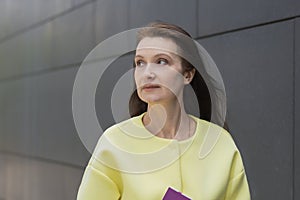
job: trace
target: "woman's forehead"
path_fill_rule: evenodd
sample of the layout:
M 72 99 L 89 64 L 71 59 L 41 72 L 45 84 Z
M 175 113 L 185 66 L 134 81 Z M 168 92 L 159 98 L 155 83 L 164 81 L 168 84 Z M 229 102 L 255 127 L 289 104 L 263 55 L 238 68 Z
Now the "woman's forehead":
M 174 54 L 178 54 L 178 48 L 176 44 L 170 39 L 159 37 L 146 37 L 141 40 L 137 46 L 136 51 L 138 53 L 140 53 L 152 51 L 162 52 L 166 52 Z

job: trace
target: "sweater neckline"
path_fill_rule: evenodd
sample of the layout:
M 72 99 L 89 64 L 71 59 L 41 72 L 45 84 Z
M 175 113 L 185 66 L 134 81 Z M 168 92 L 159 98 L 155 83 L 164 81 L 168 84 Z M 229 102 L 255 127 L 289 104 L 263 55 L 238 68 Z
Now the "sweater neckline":
M 144 125 L 142 120 L 144 115 L 147 113 L 145 112 L 135 117 L 135 120 L 137 124 L 138 125 L 144 130 L 145 134 L 146 134 L 150 137 L 156 140 L 158 140 L 162 142 L 172 142 L 185 143 L 190 142 L 196 138 L 200 131 L 199 130 L 199 119 L 196 117 L 190 114 L 188 114 L 196 123 L 196 127 L 194 132 L 192 136 L 188 138 L 183 140 L 171 139 L 159 137 L 151 133 Z

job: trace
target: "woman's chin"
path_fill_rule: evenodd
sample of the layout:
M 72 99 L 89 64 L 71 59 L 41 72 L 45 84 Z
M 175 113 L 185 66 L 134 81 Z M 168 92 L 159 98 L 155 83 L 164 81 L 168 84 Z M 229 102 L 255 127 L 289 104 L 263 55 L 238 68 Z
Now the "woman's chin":
M 143 101 L 147 103 L 148 104 L 153 104 L 162 102 L 163 99 L 160 97 L 155 97 L 153 96 L 149 97 L 150 96 L 143 98 Z

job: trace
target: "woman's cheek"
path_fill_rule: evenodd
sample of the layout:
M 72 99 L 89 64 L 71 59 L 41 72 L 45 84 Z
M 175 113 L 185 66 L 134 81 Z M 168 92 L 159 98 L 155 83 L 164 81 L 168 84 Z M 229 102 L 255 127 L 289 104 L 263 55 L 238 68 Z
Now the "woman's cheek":
M 163 78 L 163 83 L 164 87 L 168 88 L 172 93 L 176 94 L 180 93 L 179 92 L 183 87 L 184 82 L 183 81 L 183 77 L 180 73 L 172 71 L 172 72 L 169 73 L 167 77 L 166 75 L 164 79 Z
M 135 71 L 134 74 L 134 79 L 137 89 L 139 90 L 141 86 L 140 76 L 138 72 Z

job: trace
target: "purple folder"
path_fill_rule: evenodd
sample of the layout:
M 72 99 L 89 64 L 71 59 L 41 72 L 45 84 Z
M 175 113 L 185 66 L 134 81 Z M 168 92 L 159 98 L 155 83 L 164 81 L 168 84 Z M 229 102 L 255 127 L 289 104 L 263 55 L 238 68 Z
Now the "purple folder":
M 178 192 L 173 189 L 169 187 L 162 200 L 191 200 L 191 199 L 185 196 L 179 192 Z

